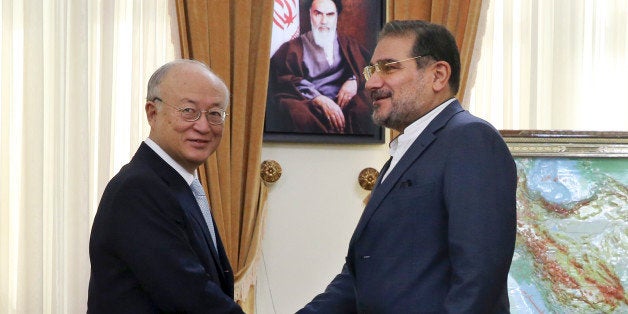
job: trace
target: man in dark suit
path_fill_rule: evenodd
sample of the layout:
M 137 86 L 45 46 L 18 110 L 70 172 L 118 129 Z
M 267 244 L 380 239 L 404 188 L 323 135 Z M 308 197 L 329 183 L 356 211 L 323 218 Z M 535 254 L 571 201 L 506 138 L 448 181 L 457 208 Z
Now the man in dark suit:
M 444 27 L 421 21 L 394 21 L 384 25 L 370 65 L 365 68 L 366 86 L 373 101 L 373 118 L 376 123 L 402 132 L 391 144 L 391 159 L 384 167 L 350 242 L 345 265 L 324 292 L 314 298 L 300 313 L 508 313 L 507 277 L 514 249 L 516 230 L 515 192 L 517 179 L 514 161 L 499 133 L 488 123 L 466 112 L 454 97 L 459 88 L 460 59 L 454 38 Z
M 108 184 L 104 192 L 93 223 L 90 244 L 91 276 L 89 286 L 88 313 L 148 313 L 171 312 L 202 313 L 243 313 L 233 299 L 233 273 L 195 171 L 216 149 L 221 139 L 229 96 L 227 88 L 223 81 L 201 62 L 190 60 L 176 60 L 159 68 L 149 79 L 145 110 L 151 128 L 149 136 L 133 157 Z M 199 188 L 193 193 L 191 186 Z

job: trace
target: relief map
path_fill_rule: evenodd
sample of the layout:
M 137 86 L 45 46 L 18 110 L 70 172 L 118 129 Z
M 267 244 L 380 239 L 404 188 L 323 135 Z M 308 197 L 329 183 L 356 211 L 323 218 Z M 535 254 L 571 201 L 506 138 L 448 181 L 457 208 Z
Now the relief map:
M 518 173 L 517 208 L 517 242 L 508 281 L 511 313 L 628 313 L 628 197 L 628 158 L 557 158 L 537 157 L 533 158 L 516 158 Z

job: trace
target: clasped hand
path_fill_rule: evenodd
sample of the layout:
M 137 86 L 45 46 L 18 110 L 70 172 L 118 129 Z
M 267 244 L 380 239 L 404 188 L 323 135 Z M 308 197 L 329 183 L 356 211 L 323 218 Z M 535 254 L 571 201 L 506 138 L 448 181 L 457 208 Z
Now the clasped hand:
M 342 108 L 348 104 L 357 92 L 357 84 L 356 80 L 347 80 L 340 89 L 338 93 L 338 103 L 334 102 L 331 98 L 321 95 L 313 99 L 313 103 L 320 108 L 329 121 L 333 129 L 338 132 L 344 132 L 345 124 L 345 119 Z

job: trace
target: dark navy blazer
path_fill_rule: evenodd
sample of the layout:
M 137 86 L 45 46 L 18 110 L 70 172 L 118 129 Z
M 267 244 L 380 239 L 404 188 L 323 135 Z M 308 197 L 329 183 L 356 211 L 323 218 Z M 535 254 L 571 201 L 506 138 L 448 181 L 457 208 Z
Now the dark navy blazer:
M 516 230 L 516 169 L 512 156 L 500 135 L 491 125 L 463 110 L 458 101 L 454 101 L 439 114 L 420 135 L 383 182 L 378 182 L 351 238 L 345 265 L 328 287 L 299 313 L 508 313 L 507 277 L 514 249 Z M 388 162 L 380 173 L 386 173 Z
M 189 186 L 179 173 L 169 165 L 143 142 L 135 155 L 108 184 L 103 194 L 92 228 L 90 243 L 91 274 L 89 286 L 88 313 L 149 313 L 172 312 L 203 313 L 243 313 L 233 299 L 233 274 L 220 238 L 217 232 L 217 254 L 201 212 Z

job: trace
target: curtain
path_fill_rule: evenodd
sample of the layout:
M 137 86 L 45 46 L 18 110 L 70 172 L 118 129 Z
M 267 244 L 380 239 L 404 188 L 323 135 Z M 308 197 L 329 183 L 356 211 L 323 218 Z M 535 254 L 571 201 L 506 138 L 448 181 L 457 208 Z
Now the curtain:
M 473 71 L 475 84 L 468 84 L 466 105 L 473 113 L 489 121 L 500 129 L 552 129 L 610 131 L 628 131 L 628 100 L 614 92 L 624 91 L 628 82 L 628 2 L 623 0 L 589 1 L 583 0 L 519 1 L 489 0 L 481 13 L 486 16 L 479 31 L 473 63 L 477 70 Z
M 469 72 L 469 67 L 473 51 L 479 17 L 481 12 L 482 0 L 388 0 L 387 5 L 387 20 L 418 19 L 444 25 L 454 36 L 460 51 L 461 65 L 461 78 L 460 87 L 457 97 L 462 103 L 467 83 L 467 79 Z M 399 133 L 391 129 L 391 138 L 396 137 Z
M 235 273 L 235 296 L 247 313 L 253 313 L 256 263 L 259 255 L 265 212 L 266 186 L 260 181 L 260 162 L 265 110 L 266 88 L 268 81 L 270 42 L 273 5 L 273 0 L 240 0 L 236 1 L 206 0 L 178 0 L 177 5 L 183 57 L 204 61 L 226 82 L 232 94 L 231 104 L 221 143 L 217 151 L 199 169 L 202 181 L 208 190 L 212 210 L 229 258 Z
M 165 0 L 152 1 L 3 0 L 0 9 L 2 31 L 0 35 L 0 57 L 2 66 L 0 84 L 0 313 L 85 313 L 89 273 L 88 245 L 91 223 L 101 194 L 107 182 L 130 158 L 139 144 L 148 135 L 148 126 L 143 109 L 147 78 L 158 66 L 178 54 L 178 40 L 174 2 Z

